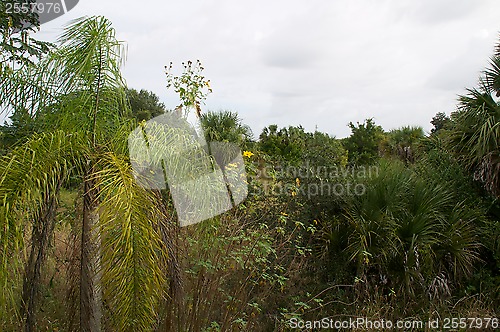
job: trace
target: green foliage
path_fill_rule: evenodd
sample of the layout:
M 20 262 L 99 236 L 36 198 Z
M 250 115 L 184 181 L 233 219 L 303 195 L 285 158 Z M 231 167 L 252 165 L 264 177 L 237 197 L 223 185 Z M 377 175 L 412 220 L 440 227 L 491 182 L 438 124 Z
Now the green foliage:
M 16 253 L 25 248 L 24 234 L 29 231 L 31 226 L 40 218 L 39 207 L 43 205 L 43 195 L 49 192 L 55 192 L 59 181 L 68 179 L 69 175 L 82 164 L 86 150 L 80 135 L 68 135 L 60 130 L 54 132 L 35 135 L 0 159 L 0 199 L 2 203 L 0 207 L 0 224 L 2 225 L 0 233 L 0 253 L 1 257 L 0 268 L 0 281 L 5 287 L 0 295 L 0 315 L 10 312 L 16 314 L 15 318 L 19 321 L 20 315 L 17 311 L 17 299 L 9 298 L 20 285 L 6 281 L 12 277 L 7 271 L 23 276 L 23 272 L 19 262 L 21 258 Z M 21 278 L 13 280 L 21 282 Z M 2 330 L 8 328 L 2 326 Z
M 140 187 L 135 180 L 130 164 L 125 156 L 118 156 L 112 153 L 107 153 L 100 156 L 98 165 L 99 171 L 99 179 L 96 184 L 100 189 L 100 210 L 102 246 L 101 250 L 102 264 L 102 285 L 104 296 L 108 303 L 113 325 L 119 330 L 147 331 L 155 322 L 155 317 L 162 294 L 162 287 L 165 281 L 165 277 L 161 267 L 161 262 L 168 253 L 161 240 L 159 232 L 155 225 L 160 224 L 162 214 L 155 196 Z
M 400 128 L 392 130 L 386 134 L 384 141 L 382 145 L 382 149 L 386 148 L 388 153 L 406 162 L 415 162 L 415 153 L 417 152 L 418 146 L 420 142 L 424 137 L 424 132 L 422 127 L 405 126 Z
M 152 92 L 142 89 L 138 91 L 134 89 L 126 89 L 126 95 L 128 100 L 130 104 L 131 113 L 132 117 L 139 121 L 145 120 L 149 120 L 164 113 L 165 113 L 165 105 L 159 101 L 159 97 Z
M 469 89 L 468 95 L 460 96 L 458 110 L 452 113 L 449 128 L 446 132 L 446 141 L 449 148 L 464 164 L 474 175 L 474 178 L 482 182 L 487 190 L 495 196 L 500 197 L 500 104 L 498 100 L 498 84 L 500 72 L 498 65 L 500 58 L 500 47 L 497 46 L 497 50 L 491 61 L 490 66 L 480 80 L 481 84 L 479 88 Z
M 351 129 L 351 134 L 348 138 L 344 139 L 344 147 L 349 151 L 349 163 L 359 165 L 372 164 L 379 158 L 379 148 L 384 136 L 384 130 L 378 125 L 376 125 L 372 118 L 365 120 L 362 124 L 358 122 L 356 126 L 350 121 L 349 126 Z
M 405 126 L 398 129 L 391 130 L 388 134 L 391 146 L 396 147 L 411 147 L 416 145 L 424 136 L 424 132 L 422 127 L 417 127 Z
M 435 127 L 431 129 L 431 134 L 436 134 L 442 129 L 446 128 L 450 121 L 450 119 L 446 114 L 442 112 L 438 112 L 432 119 L 431 124 Z
M 296 164 L 300 162 L 305 148 L 305 134 L 304 130 L 301 126 L 297 127 L 291 126 L 287 128 L 283 128 L 278 131 L 277 125 L 271 125 L 268 127 L 264 128 L 259 138 L 260 145 L 260 149 L 264 152 L 272 156 L 278 156 L 287 161 Z
M 456 187 L 464 196 L 479 206 L 485 206 L 485 213 L 488 217 L 481 228 L 481 236 L 483 248 L 481 255 L 485 263 L 481 269 L 475 273 L 468 288 L 469 293 L 481 289 L 481 293 L 490 295 L 490 299 L 499 299 L 492 294 L 498 293 L 498 287 L 486 285 L 493 284 L 498 281 L 498 271 L 500 271 L 500 256 L 498 220 L 500 213 L 498 205 L 498 199 L 500 193 L 500 104 L 498 100 L 500 93 L 499 76 L 500 47 L 498 44 L 488 66 L 480 78 L 479 87 L 467 90 L 467 95 L 460 96 L 457 109 L 439 132 L 438 141 L 444 150 L 454 158 L 461 167 L 460 173 L 468 175 L 469 181 L 476 180 L 475 185 L 479 184 L 486 190 L 487 194 L 476 188 L 467 192 L 461 187 Z M 481 281 L 477 280 L 479 275 L 483 276 Z
M 39 122 L 35 121 L 31 116 L 26 110 L 21 108 L 15 111 L 10 118 L 11 123 L 9 124 L 5 123 L 5 125 L 0 127 L 0 131 L 1 135 L 0 140 L 0 154 L 5 154 L 9 149 L 13 145 L 18 142 L 23 141 L 27 139 L 33 134 L 39 131 L 40 127 Z
M 119 330 L 149 330 L 157 308 L 158 291 L 163 283 L 162 275 L 158 268 L 158 254 L 166 252 L 155 236 L 150 213 L 154 213 L 157 203 L 154 197 L 138 187 L 132 174 L 126 153 L 126 137 L 129 130 L 120 113 L 125 105 L 125 85 L 120 72 L 122 60 L 123 45 L 115 39 L 115 32 L 108 20 L 102 17 L 91 17 L 77 20 L 67 27 L 59 40 L 59 47 L 37 63 L 20 68 L 10 73 L 12 80 L 0 82 L 0 98 L 4 104 L 16 110 L 22 109 L 29 105 L 32 114 L 39 117 L 41 128 L 48 133 L 34 136 L 2 159 L 2 169 L 3 210 L 2 228 L 14 233 L 2 237 L 5 258 L 12 254 L 12 246 L 23 247 L 17 234 L 37 219 L 31 204 L 39 205 L 42 188 L 54 193 L 53 186 L 61 176 L 65 176 L 64 181 L 68 181 L 67 175 L 70 171 L 80 178 L 90 178 L 94 181 L 91 190 L 98 193 L 96 202 L 99 206 L 99 222 L 95 225 L 102 242 L 102 257 L 101 264 L 104 300 L 108 303 L 109 324 Z M 44 150 L 33 144 L 45 143 L 69 142 L 63 148 L 50 145 Z M 15 220 L 17 224 L 11 228 L 5 226 Z M 21 210 L 24 218 L 15 217 Z M 15 201 L 22 205 L 13 209 Z M 27 181 L 25 186 L 21 185 L 22 180 Z M 84 197 L 90 192 L 82 192 Z M 16 162 L 21 164 L 14 168 Z
M 244 159 L 249 194 L 246 200 L 232 210 L 200 223 L 178 229 L 174 204 L 169 190 L 147 190 L 139 186 L 131 162 L 154 159 L 156 170 L 165 170 L 165 164 L 179 168 L 179 177 L 186 181 L 214 169 L 215 162 L 192 136 L 185 118 L 178 111 L 180 126 L 173 129 L 156 122 L 140 133 L 138 142 L 127 145 L 128 136 L 138 122 L 163 113 L 164 107 L 152 92 L 127 90 L 120 72 L 123 50 L 109 21 L 101 17 L 77 20 L 66 28 L 58 46 L 39 61 L 3 71 L 0 86 L 1 108 L 14 111 L 11 124 L 1 129 L 10 146 L 0 160 L 0 326 L 3 331 L 23 329 L 23 312 L 19 311 L 27 250 L 38 243 L 28 235 L 42 222 L 47 197 L 54 197 L 56 230 L 45 269 L 41 270 L 43 314 L 37 311 L 38 330 L 79 329 L 62 317 L 78 315 L 73 309 L 80 293 L 73 274 L 60 271 L 59 261 L 70 271 L 80 270 L 80 247 L 83 230 L 79 221 L 92 191 L 97 219 L 93 231 L 98 257 L 103 308 L 103 330 L 130 331 L 171 330 L 176 331 L 287 330 L 290 318 L 315 320 L 319 317 L 336 316 L 396 319 L 409 316 L 424 320 L 432 316 L 488 317 L 498 315 L 500 254 L 498 195 L 490 195 L 473 179 L 480 180 L 492 194 L 497 187 L 499 127 L 498 84 L 498 53 L 484 74 L 481 87 L 460 98 L 459 108 L 449 119 L 441 112 L 433 118 L 434 131 L 426 138 L 421 127 L 404 127 L 385 133 L 372 119 L 350 126 L 352 135 L 341 141 L 322 132 L 306 133 L 302 127 L 278 128 L 275 124 L 264 129 L 257 143 L 250 142 L 252 134 L 234 111 L 200 114 L 201 105 L 211 89 L 200 62 L 184 64 L 184 73 L 175 77 L 167 67 L 168 86 L 176 91 L 186 112 L 195 107 L 208 141 L 235 143 L 245 148 Z M 127 153 L 145 138 L 152 154 L 131 161 Z M 180 156 L 170 148 L 175 141 L 193 153 Z M 344 188 L 341 193 L 318 192 L 322 186 Z M 71 190 L 57 201 L 60 184 Z M 244 166 L 233 164 L 226 169 L 225 177 L 237 176 L 230 169 Z M 213 195 L 206 195 L 204 204 L 214 205 Z M 363 190 L 353 193 L 345 189 L 357 185 Z M 82 188 L 83 178 L 91 187 Z
M 425 293 L 430 297 L 442 298 L 450 295 L 449 289 L 463 282 L 464 278 L 471 275 L 474 265 L 478 260 L 480 243 L 478 238 L 481 213 L 465 204 L 443 183 L 430 181 L 414 172 L 398 162 L 382 162 L 377 176 L 367 179 L 366 184 L 366 194 L 359 196 L 354 196 L 345 213 L 345 225 L 341 219 L 335 228 L 344 235 L 340 235 L 344 240 L 337 243 L 337 250 L 342 250 L 356 266 L 359 290 L 365 296 L 374 296 L 375 289 L 387 291 L 392 287 L 399 296 L 418 302 L 417 294 Z M 444 283 L 438 288 L 434 287 L 438 279 Z M 378 276 L 384 276 L 382 281 Z
M 307 133 L 306 137 L 305 148 L 302 155 L 302 161 L 309 161 L 311 165 L 330 167 L 335 166 L 339 166 L 344 167 L 347 163 L 347 151 L 342 146 L 339 140 L 334 137 L 329 136 L 328 134 L 317 131 L 313 133 Z
M 167 67 L 166 65 L 165 67 L 167 78 L 167 89 L 173 87 L 174 91 L 179 94 L 180 99 L 182 102 L 179 108 L 186 107 L 185 113 L 189 112 L 189 108 L 195 107 L 198 117 L 201 117 L 201 105 L 212 90 L 210 86 L 210 80 L 208 80 L 201 74 L 204 68 L 199 60 L 195 62 L 189 61 L 186 63 L 182 63 L 184 70 L 180 76 L 174 76 L 172 73 L 172 63 Z
M 306 162 L 315 166 L 331 166 L 340 164 L 345 165 L 346 154 L 338 140 L 326 134 L 317 131 L 313 133 L 306 133 L 302 127 L 294 127 L 282 128 L 278 131 L 277 125 L 271 125 L 263 129 L 259 139 L 259 147 L 261 151 L 285 163 L 289 163 L 293 165 L 300 165 Z
M 203 128 L 207 142 L 213 141 L 234 143 L 241 147 L 251 140 L 252 136 L 252 132 L 249 126 L 244 125 L 236 112 L 226 111 L 221 111 L 219 112 L 210 112 L 203 114 L 200 119 L 202 128 Z
M 24 3 L 30 5 L 36 3 L 36 0 L 26 0 L 22 1 L 16 0 L 5 0 L 0 3 L 0 32 L 1 36 L 0 45 L 0 76 L 8 67 L 7 62 L 22 64 L 28 64 L 32 63 L 33 58 L 39 57 L 48 52 L 53 45 L 49 43 L 36 40 L 29 35 L 37 31 L 40 25 L 37 13 L 29 11 L 22 13 L 24 11 L 7 13 L 7 6 L 10 4 L 17 4 Z

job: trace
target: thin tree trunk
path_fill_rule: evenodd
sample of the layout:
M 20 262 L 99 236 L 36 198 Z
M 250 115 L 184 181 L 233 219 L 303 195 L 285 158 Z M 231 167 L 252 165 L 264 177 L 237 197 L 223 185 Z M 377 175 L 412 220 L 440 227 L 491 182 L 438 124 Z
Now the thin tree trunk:
M 83 332 L 101 332 L 102 304 L 102 291 L 100 283 L 100 245 L 101 247 L 99 232 L 94 229 L 99 220 L 98 205 L 97 200 L 98 192 L 93 177 L 95 173 L 94 164 L 92 160 L 88 160 L 84 176 L 83 213 L 81 250 L 80 300 L 80 327 Z M 97 149 L 97 115 L 99 111 L 102 77 L 102 62 L 103 56 L 101 47 L 99 49 L 99 66 L 96 86 L 91 143 L 92 148 Z
M 162 219 L 158 225 L 162 240 L 167 251 L 167 276 L 170 281 L 169 284 L 169 297 L 166 301 L 167 314 L 163 326 L 158 330 L 163 331 L 175 331 L 180 330 L 181 312 L 181 303 L 183 300 L 183 285 L 180 264 L 180 256 L 178 240 L 179 234 L 179 226 L 169 217 L 170 213 L 167 207 L 167 203 L 160 190 L 153 190 L 156 197 L 162 213 Z
M 101 331 L 102 302 L 102 291 L 100 285 L 100 276 L 99 272 L 100 260 L 100 246 L 98 234 L 95 234 L 95 227 L 99 220 L 99 216 L 96 198 L 97 194 L 94 181 L 91 177 L 93 170 L 88 163 L 84 181 L 83 206 L 82 241 L 81 242 L 81 266 L 80 289 L 80 323 L 81 331 L 86 332 L 97 332 Z
M 59 178 L 55 192 L 46 191 L 43 195 L 43 199 L 32 232 L 32 244 L 29 259 L 26 266 L 22 297 L 21 312 L 25 320 L 24 331 L 29 332 L 35 331 L 36 319 L 36 315 L 39 305 L 39 296 L 42 271 L 45 261 L 51 237 L 54 231 L 55 223 L 55 216 L 57 205 L 57 196 L 60 190 L 61 180 Z

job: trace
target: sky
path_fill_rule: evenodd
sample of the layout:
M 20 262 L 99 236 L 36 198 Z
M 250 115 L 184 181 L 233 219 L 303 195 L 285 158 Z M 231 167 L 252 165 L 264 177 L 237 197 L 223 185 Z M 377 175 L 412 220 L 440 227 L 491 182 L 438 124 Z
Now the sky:
M 272 0 L 235 1 L 231 0 L 133 1 L 127 0 L 80 0 L 75 8 L 59 18 L 44 24 L 34 37 L 54 42 L 67 22 L 82 16 L 102 15 L 111 20 L 119 38 L 127 44 L 127 60 L 122 72 L 130 88 L 152 90 L 169 109 L 181 103 L 175 93 L 167 90 L 164 66 L 173 61 L 174 75 L 182 72 L 181 62 L 200 59 L 205 69 L 204 74 L 211 82 L 213 93 L 208 96 L 203 111 L 229 110 L 238 112 L 243 122 L 251 127 L 256 138 L 265 126 L 276 124 L 280 127 L 300 124 L 308 131 L 318 130 L 340 138 L 351 134 L 347 124 L 372 118 L 387 131 L 406 125 L 419 125 L 429 132 L 432 127 L 430 121 L 437 112 L 451 113 L 455 109 L 458 95 L 466 93 L 466 89 L 476 86 L 480 73 L 488 63 L 500 36 L 500 1 L 496 0 Z

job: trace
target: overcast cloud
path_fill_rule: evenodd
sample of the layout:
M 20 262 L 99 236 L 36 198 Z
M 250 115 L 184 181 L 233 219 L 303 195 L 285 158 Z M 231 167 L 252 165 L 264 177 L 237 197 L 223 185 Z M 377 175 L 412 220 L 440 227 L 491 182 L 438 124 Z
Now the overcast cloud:
M 182 61 L 200 59 L 206 69 L 205 76 L 211 80 L 214 93 L 209 96 L 204 110 L 230 109 L 238 112 L 245 123 L 250 124 L 257 138 L 263 127 L 273 123 L 282 126 L 302 124 L 308 131 L 320 130 L 342 138 L 350 134 L 346 123 L 360 121 L 372 117 L 387 130 L 406 125 L 420 125 L 429 131 L 431 119 L 436 112 L 450 113 L 455 107 L 457 95 L 476 84 L 479 73 L 487 63 L 499 38 L 500 24 L 500 2 L 496 0 L 380 0 L 345 0 L 335 1 L 303 0 L 271 1 L 187 0 L 179 1 L 82 0 L 70 13 L 44 25 L 36 37 L 53 41 L 69 20 L 86 15 L 104 15 L 113 22 L 118 38 L 127 42 L 128 52 L 124 75 L 130 88 L 152 90 L 170 109 L 180 103 L 174 94 L 166 90 L 164 68 L 171 60 L 180 74 Z

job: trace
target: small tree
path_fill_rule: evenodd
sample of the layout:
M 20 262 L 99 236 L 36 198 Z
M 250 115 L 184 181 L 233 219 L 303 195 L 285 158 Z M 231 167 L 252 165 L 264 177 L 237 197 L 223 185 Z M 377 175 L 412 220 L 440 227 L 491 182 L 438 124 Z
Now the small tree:
M 301 162 L 306 144 L 306 134 L 303 127 L 301 126 L 296 127 L 292 126 L 282 128 L 278 131 L 276 125 L 270 125 L 269 127 L 264 128 L 259 138 L 259 143 L 261 150 L 271 156 L 275 156 L 286 162 L 297 164 Z
M 132 117 L 133 117 L 139 121 L 148 120 L 164 113 L 165 111 L 165 105 L 159 101 L 159 97 L 155 94 L 153 92 L 142 89 L 138 91 L 134 89 L 126 89 L 126 95 L 128 100 L 130 104 L 131 113 Z
M 449 123 L 450 119 L 446 114 L 442 112 L 438 112 L 432 119 L 431 124 L 435 127 L 431 129 L 431 134 L 437 134 L 440 130 L 445 128 Z
M 373 118 L 365 120 L 362 124 L 358 122 L 355 126 L 351 121 L 348 125 L 351 129 L 351 136 L 344 140 L 344 147 L 348 150 L 349 156 L 349 163 L 354 164 L 372 164 L 379 156 L 379 147 L 384 136 L 384 132 L 381 126 L 375 124 Z
M 411 162 L 411 163 L 415 161 L 415 153 L 417 149 L 418 144 L 420 140 L 424 138 L 424 132 L 422 127 L 416 126 L 415 127 L 409 126 L 405 126 L 391 131 L 387 134 L 387 142 L 389 150 L 392 155 L 396 156 L 405 162 Z

